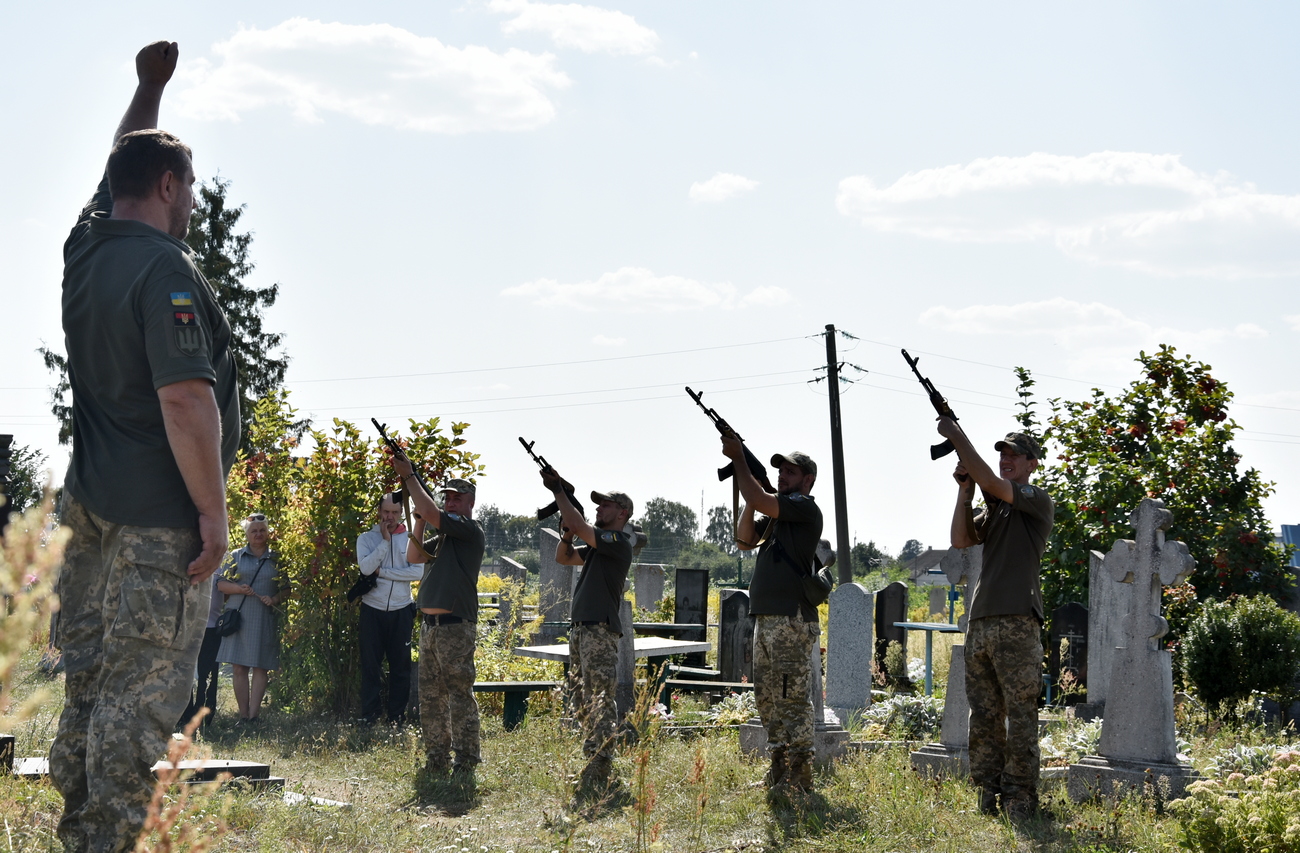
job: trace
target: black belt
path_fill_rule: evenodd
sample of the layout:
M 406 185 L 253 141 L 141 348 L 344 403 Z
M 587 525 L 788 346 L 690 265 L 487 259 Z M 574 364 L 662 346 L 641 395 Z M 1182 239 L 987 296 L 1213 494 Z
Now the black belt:
M 432 614 L 424 613 L 422 616 L 424 625 L 435 627 L 442 625 L 460 624 L 466 621 L 462 618 L 451 614 Z
M 576 621 L 571 624 L 574 626 L 586 626 L 607 625 L 611 624 L 607 618 L 606 620 L 592 621 Z

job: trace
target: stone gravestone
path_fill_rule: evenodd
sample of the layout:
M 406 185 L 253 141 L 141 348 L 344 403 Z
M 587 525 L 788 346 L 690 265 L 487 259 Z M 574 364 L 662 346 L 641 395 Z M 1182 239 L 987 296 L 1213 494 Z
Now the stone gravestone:
M 664 567 L 659 564 L 639 564 L 633 565 L 633 586 L 637 608 L 641 610 L 656 610 L 664 597 L 665 581 Z
M 753 681 L 753 651 L 754 623 L 749 614 L 749 596 L 747 591 L 736 589 L 722 589 L 721 593 L 718 666 L 721 680 L 727 682 Z
M 1069 675 L 1071 693 L 1060 697 L 1058 704 L 1078 704 L 1083 695 L 1081 688 L 1085 687 L 1087 681 L 1088 609 L 1078 602 L 1070 602 L 1052 611 L 1052 628 L 1049 635 L 1048 671 L 1054 691 L 1063 691 L 1062 676 Z
M 922 772 L 937 776 L 963 776 L 969 772 L 969 705 L 965 689 L 965 643 L 956 643 L 952 646 L 939 743 L 928 744 L 910 755 L 913 767 Z M 969 593 L 976 585 L 982 569 L 982 544 L 963 549 L 950 548 L 940 564 L 949 582 L 955 585 L 964 585 L 963 596 L 969 610 L 971 598 Z M 966 630 L 968 618 L 965 612 L 959 619 L 958 624 L 962 631 Z
M 940 587 L 935 587 L 930 590 L 929 595 L 929 607 L 928 611 L 931 616 L 937 615 L 946 618 L 947 610 L 947 590 Z
M 680 639 L 692 641 L 706 641 L 707 635 L 709 570 L 705 569 L 676 569 L 675 574 L 675 599 L 674 622 L 681 624 L 698 624 L 699 628 L 685 631 L 679 635 Z M 685 666 L 704 668 L 707 664 L 707 652 L 685 654 L 682 659 Z
M 907 630 L 897 627 L 894 623 L 907 620 L 908 600 L 908 585 L 901 582 L 895 582 L 876 593 L 874 608 L 875 634 L 875 663 L 879 672 L 884 673 L 889 683 L 903 690 L 910 690 L 912 685 L 906 674 Z M 891 642 L 899 642 L 903 651 L 903 671 L 899 673 L 888 673 L 886 662 L 887 649 Z
M 540 528 L 539 613 L 543 623 L 537 637 L 537 644 L 554 643 L 559 636 L 567 634 L 572 595 L 578 575 L 578 567 L 560 564 L 555 559 L 556 546 L 560 539 L 559 533 L 549 528 Z
M 826 705 L 835 712 L 840 721 L 847 721 L 852 713 L 865 710 L 871 706 L 872 673 L 870 664 L 873 654 L 874 598 L 864 585 L 854 583 L 844 583 L 835 588 L 829 597 L 826 676 Z
M 828 766 L 836 758 L 845 755 L 850 736 L 843 728 L 835 712 L 824 704 L 824 698 L 820 642 L 815 642 L 810 652 L 810 670 L 812 674 L 810 689 L 814 715 L 814 764 L 820 767 Z M 740 726 L 739 741 L 742 754 L 753 756 L 765 756 L 767 752 L 767 733 L 760 720 L 754 718 Z
M 1116 649 L 1112 659 L 1107 701 L 1098 754 L 1086 756 L 1068 769 L 1067 781 L 1069 793 L 1076 801 L 1141 787 L 1147 781 L 1168 780 L 1167 798 L 1181 797 L 1189 783 L 1198 777 L 1191 765 L 1179 763 L 1175 734 L 1171 652 L 1159 647 L 1169 625 L 1160 614 L 1161 587 L 1184 582 L 1196 565 L 1183 542 L 1166 542 L 1163 531 L 1172 524 L 1172 514 L 1160 500 L 1144 499 L 1129 520 L 1135 531 L 1135 540 L 1118 540 L 1104 559 L 1104 582 L 1133 585 L 1131 606 L 1122 627 L 1123 647 Z
M 622 600 L 620 609 L 621 631 L 622 635 L 618 643 L 618 658 L 616 674 L 616 699 L 620 720 L 629 712 L 634 703 L 635 672 L 634 637 L 632 605 L 626 598 Z
M 1074 706 L 1077 719 L 1090 719 L 1104 715 L 1113 658 L 1118 648 L 1124 646 L 1123 627 L 1130 611 L 1134 590 L 1134 584 L 1112 582 L 1105 576 L 1104 555 L 1093 550 L 1090 554 L 1090 576 L 1089 587 L 1087 669 L 1087 703 Z
M 498 556 L 499 566 L 499 576 L 508 581 L 519 584 L 522 590 L 526 590 L 528 573 L 527 568 L 522 564 L 506 556 Z

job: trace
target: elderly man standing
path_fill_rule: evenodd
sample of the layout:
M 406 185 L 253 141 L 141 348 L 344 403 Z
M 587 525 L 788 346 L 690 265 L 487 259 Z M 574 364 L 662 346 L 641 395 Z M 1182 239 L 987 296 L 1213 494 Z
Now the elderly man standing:
M 405 456 L 390 456 L 390 463 L 410 491 L 416 519 L 407 557 L 413 562 L 426 560 L 418 601 L 421 614 L 419 689 L 421 724 L 426 754 L 423 773 L 436 777 L 450 770 L 461 780 L 472 781 L 473 772 L 481 760 L 479 708 L 473 692 L 476 676 L 475 657 L 478 609 L 477 582 L 487 540 L 481 526 L 471 517 L 477 495 L 474 484 L 459 478 L 450 479 L 440 491 L 444 504 L 440 508 L 418 479 Z M 427 524 L 437 530 L 437 538 L 426 548 L 422 543 Z
M 774 794 L 810 791 L 813 785 L 814 731 L 811 655 L 820 630 L 817 608 L 807 600 L 801 579 L 814 570 L 814 559 L 823 526 L 822 514 L 810 493 L 816 480 L 817 466 L 807 454 L 798 451 L 772 457 L 770 464 L 778 469 L 777 495 L 765 491 L 746 465 L 740 440 L 722 437 L 723 453 L 734 461 L 735 478 L 746 503 L 738 523 L 737 542 L 742 550 L 760 549 L 750 587 L 750 614 L 755 616 L 754 655 L 755 698 L 767 736 L 771 763 L 766 782 Z M 755 510 L 766 516 L 756 522 Z
M 177 44 L 157 41 L 136 54 L 137 90 L 115 134 L 105 176 L 65 243 L 62 316 L 73 405 L 72 454 L 65 484 L 61 522 L 72 531 L 57 587 L 62 609 L 56 641 L 66 661 L 65 705 L 50 755 L 50 774 L 65 803 L 57 832 L 67 851 L 116 852 L 131 848 L 142 829 L 154 784 L 151 766 L 165 754 L 171 733 L 188 698 L 212 593 L 211 579 L 229 546 L 224 483 L 240 441 L 237 379 L 229 324 L 184 241 L 194 205 L 191 150 L 172 134 L 155 129 L 163 91 L 176 68 Z
M 403 725 L 410 696 L 411 650 L 415 608 L 410 589 L 411 583 L 420 579 L 424 566 L 407 561 L 408 533 L 401 521 L 402 504 L 398 495 L 385 493 L 377 504 L 378 519 L 376 525 L 358 537 L 356 551 L 359 567 L 363 576 L 375 578 L 374 585 L 361 597 L 360 633 L 362 721 L 369 726 L 377 723 L 385 706 L 381 694 L 384 659 L 388 661 L 387 723 Z

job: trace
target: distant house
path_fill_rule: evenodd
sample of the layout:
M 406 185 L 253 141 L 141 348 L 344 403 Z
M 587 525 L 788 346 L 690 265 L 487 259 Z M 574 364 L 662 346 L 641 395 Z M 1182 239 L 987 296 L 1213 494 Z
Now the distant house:
M 940 562 L 948 549 L 939 550 L 931 548 L 927 549 L 908 563 L 911 581 L 912 585 L 948 585 L 948 579 L 940 567 Z
M 1296 568 L 1300 568 L 1300 525 L 1281 525 L 1281 534 L 1279 538 L 1283 545 L 1290 545 L 1296 548 L 1292 553 L 1289 565 Z

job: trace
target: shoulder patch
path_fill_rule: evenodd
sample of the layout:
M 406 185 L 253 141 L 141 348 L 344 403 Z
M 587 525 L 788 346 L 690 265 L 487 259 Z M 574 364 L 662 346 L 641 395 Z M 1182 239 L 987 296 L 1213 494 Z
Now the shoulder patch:
M 618 535 L 616 532 L 610 531 L 601 534 L 601 540 L 607 542 L 611 543 L 617 541 Z
M 202 337 L 196 324 L 183 325 L 177 320 L 174 326 L 174 336 L 176 347 L 183 355 L 191 357 L 198 355 L 202 348 Z
M 1020 489 L 1021 494 L 1027 497 L 1031 497 L 1035 494 L 1033 487 L 1028 485 L 1023 485 Z
M 807 500 L 808 496 L 801 493 L 796 493 L 789 496 L 792 501 L 800 501 Z
M 177 311 L 173 313 L 174 319 L 174 325 L 179 326 L 192 326 L 197 325 L 197 320 L 196 313 Z
M 192 305 L 191 292 L 172 292 L 170 296 L 172 306 L 188 306 Z
M 462 516 L 456 513 L 447 512 L 447 515 L 450 519 L 458 521 L 462 520 Z

